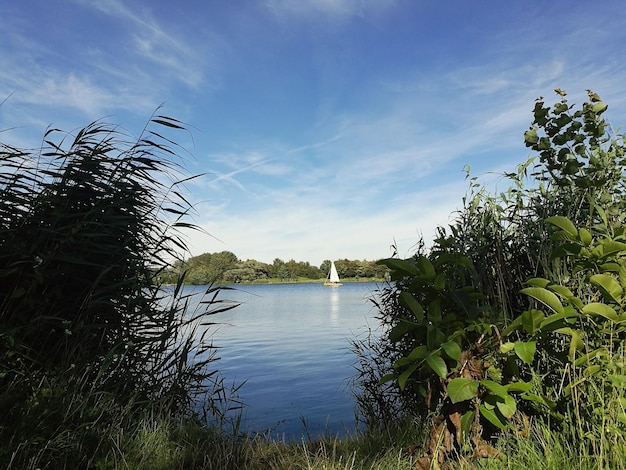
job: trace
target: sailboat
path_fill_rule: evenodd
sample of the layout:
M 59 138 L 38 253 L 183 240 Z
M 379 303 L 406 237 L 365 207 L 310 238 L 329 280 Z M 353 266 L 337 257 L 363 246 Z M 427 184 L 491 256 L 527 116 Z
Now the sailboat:
M 328 276 L 326 281 L 324 283 L 325 286 L 334 286 L 332 287 L 340 286 L 342 285 L 335 266 L 334 261 L 331 261 L 331 268 Z

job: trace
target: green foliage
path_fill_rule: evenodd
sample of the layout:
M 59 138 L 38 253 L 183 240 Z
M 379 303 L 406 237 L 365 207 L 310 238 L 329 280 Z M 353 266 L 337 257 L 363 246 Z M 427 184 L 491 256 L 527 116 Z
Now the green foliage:
M 464 199 L 464 208 L 447 231 L 441 227 L 433 248 L 427 252 L 421 243 L 419 253 L 409 260 L 385 259 L 393 281 L 376 299 L 385 330 L 378 343 L 369 349 L 388 358 L 369 362 L 371 370 L 360 373 L 364 377 L 379 376 L 378 384 L 362 382 L 372 389 L 365 394 L 379 398 L 380 407 L 422 416 L 430 409 L 437 413 L 423 454 L 429 466 L 470 449 L 482 454 L 491 432 L 517 428 L 527 414 L 534 414 L 598 454 L 601 462 L 613 444 L 621 443 L 626 419 L 624 330 L 626 326 L 626 284 L 624 204 L 624 136 L 615 136 L 602 116 L 608 107 L 589 91 L 590 101 L 577 111 L 566 102 L 565 93 L 559 89 L 560 102 L 549 108 L 540 98 L 535 104 L 532 127 L 523 135 L 527 146 L 538 153 L 538 164 L 531 158 L 514 173 L 505 175 L 512 183 L 510 190 L 492 197 L 471 178 L 470 195 Z M 493 448 L 483 453 L 496 456 Z
M 24 468 L 43 466 L 76 468 L 90 464 L 101 446 L 109 446 L 108 434 L 119 426 L 132 425 L 134 415 L 153 409 L 172 417 L 193 415 L 198 398 L 205 396 L 207 412 L 216 411 L 225 391 L 217 375 L 209 367 L 214 358 L 202 317 L 233 307 L 216 299 L 219 289 L 208 288 L 203 310 L 187 311 L 188 299 L 181 294 L 182 277 L 169 293 L 163 290 L 156 280 L 185 247 L 177 231 L 191 226 L 184 220 L 191 208 L 177 189 L 176 149 L 171 139 L 156 131 L 182 131 L 182 123 L 164 116 L 155 116 L 139 140 L 131 140 L 117 129 L 102 123 L 93 123 L 74 135 L 57 138 L 58 130 L 49 130 L 44 137 L 45 147 L 32 153 L 1 144 L 0 201 L 0 437 L 3 443 L 0 453 L 0 465 Z

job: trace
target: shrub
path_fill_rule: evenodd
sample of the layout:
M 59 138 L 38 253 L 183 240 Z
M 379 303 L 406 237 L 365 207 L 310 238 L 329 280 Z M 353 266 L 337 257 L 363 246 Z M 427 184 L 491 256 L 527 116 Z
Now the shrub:
M 472 179 L 470 196 L 449 231 L 441 227 L 432 249 L 422 250 L 406 261 L 393 258 L 381 262 L 392 270 L 392 283 L 382 290 L 377 301 L 384 332 L 369 350 L 388 355 L 386 360 L 361 358 L 361 374 L 368 388 L 364 395 L 380 397 L 389 392 L 388 382 L 396 384 L 390 399 L 378 401 L 409 416 L 432 414 L 431 430 L 420 465 L 426 466 L 469 453 L 479 456 L 499 455 L 487 442 L 505 428 L 526 429 L 531 413 L 565 430 L 574 430 L 572 436 L 582 446 L 591 446 L 600 455 L 610 457 L 609 447 L 623 448 L 624 404 L 623 297 L 626 281 L 624 226 L 624 138 L 614 134 L 602 115 L 607 108 L 595 93 L 589 92 L 589 101 L 578 110 L 567 103 L 565 91 L 556 90 L 562 100 L 549 108 L 540 97 L 535 104 L 532 127 L 523 135 L 527 146 L 539 154 L 536 165 L 533 158 L 519 167 L 517 173 L 505 175 L 512 183 L 510 190 L 492 197 Z M 389 412 L 379 408 L 366 410 L 388 420 Z M 614 412 L 601 411 L 610 403 Z

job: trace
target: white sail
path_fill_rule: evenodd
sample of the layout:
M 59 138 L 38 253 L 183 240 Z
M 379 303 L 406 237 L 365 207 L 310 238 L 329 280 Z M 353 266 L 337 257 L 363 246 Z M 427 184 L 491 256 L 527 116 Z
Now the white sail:
M 331 262 L 331 267 L 330 274 L 329 278 L 330 282 L 337 283 L 341 282 L 340 281 L 334 262 Z
M 325 285 L 332 286 L 338 286 L 342 285 L 335 266 L 334 262 L 331 261 L 331 267 L 327 281 L 326 280 Z

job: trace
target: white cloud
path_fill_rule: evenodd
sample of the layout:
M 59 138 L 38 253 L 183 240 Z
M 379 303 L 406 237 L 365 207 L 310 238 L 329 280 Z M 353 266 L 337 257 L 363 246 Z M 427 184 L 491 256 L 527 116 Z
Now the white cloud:
M 387 9 L 393 6 L 397 2 L 394 0 L 266 0 L 267 7 L 278 17 L 293 17 L 300 18 L 321 15 L 338 19 L 354 17 L 364 17 L 369 13 L 376 12 Z

